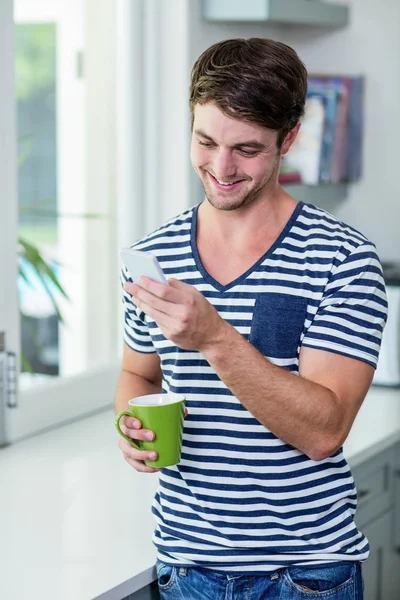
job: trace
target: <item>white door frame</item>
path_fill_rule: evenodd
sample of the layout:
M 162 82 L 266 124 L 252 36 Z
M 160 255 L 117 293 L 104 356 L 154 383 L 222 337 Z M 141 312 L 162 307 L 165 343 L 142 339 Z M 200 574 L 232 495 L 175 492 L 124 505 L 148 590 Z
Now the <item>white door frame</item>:
M 18 269 L 17 254 L 17 218 L 16 141 L 16 121 L 14 71 L 14 33 L 13 0 L 1 0 L 0 5 L 0 68 L 2 92 L 0 96 L 0 250 L 0 332 L 4 333 L 5 351 L 19 354 L 19 327 L 17 289 L 16 285 Z M 9 388 L 8 384 L 7 365 L 5 352 L 0 352 L 0 380 L 0 446 L 7 442 L 7 413 L 16 409 L 7 408 Z

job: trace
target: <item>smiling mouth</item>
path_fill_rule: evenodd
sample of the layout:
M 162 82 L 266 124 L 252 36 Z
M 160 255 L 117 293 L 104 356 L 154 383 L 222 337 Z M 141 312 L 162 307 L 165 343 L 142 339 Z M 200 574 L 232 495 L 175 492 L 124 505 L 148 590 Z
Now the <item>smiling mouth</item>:
M 224 182 L 219 180 L 209 172 L 207 170 L 207 173 L 215 186 L 219 189 L 225 190 L 228 191 L 236 188 L 244 181 L 246 180 L 243 179 L 237 179 L 233 181 L 228 182 Z

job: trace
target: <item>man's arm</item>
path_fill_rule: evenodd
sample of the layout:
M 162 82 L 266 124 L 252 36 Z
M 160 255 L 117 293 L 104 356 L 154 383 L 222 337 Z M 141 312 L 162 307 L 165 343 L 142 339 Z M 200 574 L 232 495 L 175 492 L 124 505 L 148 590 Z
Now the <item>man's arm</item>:
M 250 344 L 232 326 L 226 325 L 218 342 L 203 350 L 203 354 L 220 378 L 249 411 L 266 427 L 278 437 L 303 452 L 313 460 L 321 460 L 333 454 L 343 443 L 347 437 L 359 409 L 372 381 L 374 368 L 366 363 L 334 353 L 303 347 L 300 354 L 299 377 L 269 362 L 255 347 Z
M 162 392 L 162 375 L 159 358 L 156 353 L 142 353 L 133 351 L 124 342 L 124 347 L 121 374 L 118 379 L 115 400 L 115 413 L 129 409 L 128 400 L 143 395 Z M 121 436 L 118 443 L 126 461 L 139 472 L 153 473 L 159 471 L 144 464 L 144 460 L 154 460 L 157 456 L 151 452 L 138 450 L 130 445 L 130 443 Z M 120 422 L 121 429 L 126 435 L 136 441 L 154 439 L 154 433 L 141 427 L 141 423 L 137 419 L 124 416 Z
M 327 351 L 303 347 L 300 354 L 299 377 L 271 363 L 232 326 L 223 319 L 203 295 L 191 285 L 170 278 L 168 287 L 142 277 L 136 284 L 127 283 L 124 288 L 131 294 L 133 303 L 155 320 L 165 336 L 183 349 L 200 351 L 223 382 L 251 413 L 267 428 L 284 441 L 297 448 L 316 461 L 324 459 L 334 453 L 344 442 L 373 378 L 374 368 L 365 362 Z
M 129 409 L 128 401 L 133 398 L 148 394 L 161 393 L 162 388 L 161 384 L 162 380 L 162 375 L 159 356 L 155 353 L 144 353 L 136 352 L 131 349 L 124 343 L 123 355 L 121 372 L 117 382 L 115 401 L 115 412 L 118 413 L 121 411 Z

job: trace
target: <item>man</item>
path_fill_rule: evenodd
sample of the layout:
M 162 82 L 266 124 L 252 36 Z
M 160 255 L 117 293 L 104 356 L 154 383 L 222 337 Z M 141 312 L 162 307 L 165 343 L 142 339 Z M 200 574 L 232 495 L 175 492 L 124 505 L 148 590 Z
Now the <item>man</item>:
M 153 504 L 156 526 L 154 540 L 158 553 L 157 571 L 161 598 L 201 599 L 324 598 L 337 599 L 362 598 L 361 562 L 368 557 L 368 542 L 353 522 L 357 502 L 353 479 L 341 449 L 372 380 L 386 316 L 387 305 L 381 269 L 374 246 L 362 234 L 314 206 L 296 201 L 278 185 L 280 157 L 288 151 L 298 132 L 306 98 L 307 71 L 295 52 L 285 45 L 265 38 L 226 40 L 207 49 L 193 65 L 190 90 L 192 129 L 191 161 L 205 189 L 206 199 L 134 245 L 155 254 L 169 280 L 167 286 L 142 277 L 134 285 L 123 271 L 126 317 L 124 357 L 116 397 L 116 411 L 124 410 L 129 398 L 162 390 L 185 394 L 187 411 L 181 463 L 160 471 L 160 485 Z M 118 442 L 126 460 L 139 472 L 155 472 L 142 463 L 151 453 L 138 451 L 122 438 Z M 123 426 L 132 439 L 151 439 L 155 433 L 143 430 L 138 420 L 127 418 Z

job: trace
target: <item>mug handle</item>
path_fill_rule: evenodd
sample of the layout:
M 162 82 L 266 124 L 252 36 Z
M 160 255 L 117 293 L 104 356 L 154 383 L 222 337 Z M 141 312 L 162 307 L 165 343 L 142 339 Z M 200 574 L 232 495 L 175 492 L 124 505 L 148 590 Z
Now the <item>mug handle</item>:
M 132 446 L 139 450 L 141 450 L 141 449 L 131 438 L 124 434 L 120 428 L 119 422 L 122 416 L 127 416 L 131 417 L 133 416 L 131 412 L 126 411 L 122 411 L 116 416 L 115 421 L 115 426 L 122 437 L 126 439 Z

